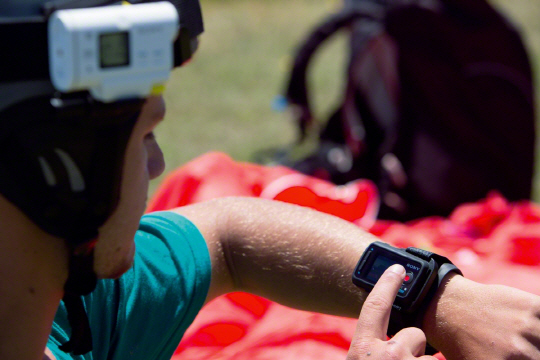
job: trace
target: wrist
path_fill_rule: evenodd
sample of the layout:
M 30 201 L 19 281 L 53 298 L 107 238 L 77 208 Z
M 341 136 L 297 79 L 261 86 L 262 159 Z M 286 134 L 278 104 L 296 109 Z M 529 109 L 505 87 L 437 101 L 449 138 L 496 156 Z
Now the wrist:
M 452 272 L 445 276 L 426 310 L 423 321 L 422 330 L 425 332 L 428 342 L 440 350 L 444 343 L 455 329 L 453 325 L 459 317 L 459 307 L 467 302 L 466 288 L 473 282 L 456 273 Z

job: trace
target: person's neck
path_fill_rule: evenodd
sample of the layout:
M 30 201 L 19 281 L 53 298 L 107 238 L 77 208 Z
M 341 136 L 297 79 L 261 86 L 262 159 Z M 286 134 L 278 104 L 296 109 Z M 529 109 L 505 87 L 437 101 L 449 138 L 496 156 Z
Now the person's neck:
M 68 259 L 66 246 L 62 240 L 51 236 L 43 232 L 15 207 L 0 196 L 0 275 L 0 325 L 0 360 L 44 360 L 44 351 L 58 305 L 63 295 L 63 286 L 67 278 Z
M 43 358 L 43 360 L 56 360 L 56 358 L 48 348 L 46 348 L 45 351 Z

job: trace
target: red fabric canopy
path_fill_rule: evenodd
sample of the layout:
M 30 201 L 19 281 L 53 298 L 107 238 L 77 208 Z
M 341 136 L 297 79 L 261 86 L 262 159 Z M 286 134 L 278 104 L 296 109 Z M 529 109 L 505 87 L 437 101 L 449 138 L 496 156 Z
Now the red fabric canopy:
M 494 191 L 479 202 L 459 206 L 448 218 L 432 217 L 419 219 L 408 223 L 376 220 L 379 201 L 376 188 L 369 180 L 361 180 L 341 186 L 301 174 L 282 166 L 275 167 L 236 162 L 223 153 L 209 153 L 198 158 L 169 174 L 150 201 L 148 212 L 162 210 L 224 196 L 248 196 L 268 198 L 306 206 L 338 216 L 354 223 L 390 243 L 400 247 L 416 246 L 447 256 L 461 269 L 466 277 L 478 282 L 507 285 L 540 295 L 539 269 L 540 263 L 540 207 L 529 201 L 510 203 Z M 356 319 L 348 319 L 291 309 L 257 296 L 238 292 L 223 296 L 206 305 L 186 333 L 173 356 L 173 360 L 221 359 L 230 360 L 345 359 L 356 324 Z

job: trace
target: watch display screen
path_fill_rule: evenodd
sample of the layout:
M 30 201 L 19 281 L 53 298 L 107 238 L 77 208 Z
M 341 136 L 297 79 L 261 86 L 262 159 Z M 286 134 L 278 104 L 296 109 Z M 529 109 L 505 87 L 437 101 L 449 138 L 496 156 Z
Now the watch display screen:
M 385 271 L 394 264 L 400 264 L 405 268 L 406 272 L 403 277 L 403 281 L 397 292 L 393 307 L 399 311 L 413 311 L 422 300 L 429 290 L 437 277 L 438 271 L 438 265 L 433 258 L 429 258 L 429 253 L 424 254 L 421 250 L 412 248 L 412 250 L 396 248 L 388 244 L 380 242 L 374 242 L 368 246 L 359 260 L 352 276 L 353 283 L 359 287 L 368 291 L 371 291 Z
M 105 68 L 125 66 L 129 65 L 129 36 L 128 32 L 116 32 L 110 33 L 101 34 L 99 38 L 100 58 L 100 62 L 101 68 Z
M 382 255 L 377 256 L 368 272 L 365 277 L 369 282 L 376 283 L 387 268 L 388 268 L 392 265 L 397 263 L 396 261 Z

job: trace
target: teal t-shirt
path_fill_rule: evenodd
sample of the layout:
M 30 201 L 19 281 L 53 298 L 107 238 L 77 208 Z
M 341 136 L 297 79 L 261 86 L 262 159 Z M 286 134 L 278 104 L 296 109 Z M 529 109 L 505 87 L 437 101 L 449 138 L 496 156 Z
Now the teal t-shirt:
M 61 303 L 56 315 L 47 346 L 59 360 L 83 359 L 88 360 L 155 360 L 169 360 L 187 328 L 192 322 L 205 301 L 210 282 L 210 258 L 204 239 L 196 227 L 189 221 L 180 215 L 170 212 L 157 212 L 143 216 L 136 237 L 136 251 L 133 267 L 120 278 L 116 280 L 107 279 L 99 281 L 96 290 L 83 298 L 88 315 L 93 337 L 93 351 L 82 356 L 75 356 L 66 354 L 57 348 L 69 340 L 70 328 L 64 305 Z

